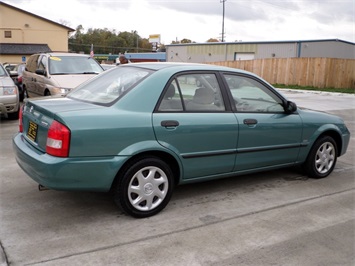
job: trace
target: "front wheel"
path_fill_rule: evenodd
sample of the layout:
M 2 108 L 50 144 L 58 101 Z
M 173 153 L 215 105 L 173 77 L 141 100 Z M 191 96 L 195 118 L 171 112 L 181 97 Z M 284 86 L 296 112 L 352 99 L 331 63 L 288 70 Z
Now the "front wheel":
M 308 176 L 314 178 L 323 178 L 328 176 L 333 170 L 335 166 L 337 159 L 337 146 L 333 138 L 329 136 L 324 136 L 316 141 L 311 150 L 304 165 L 304 167 Z
M 173 190 L 173 175 L 169 166 L 165 162 L 158 158 L 154 157 L 142 157 L 128 166 L 119 177 L 114 188 L 114 202 L 126 213 L 137 218 L 143 218 L 155 215 L 165 208 L 171 197 Z

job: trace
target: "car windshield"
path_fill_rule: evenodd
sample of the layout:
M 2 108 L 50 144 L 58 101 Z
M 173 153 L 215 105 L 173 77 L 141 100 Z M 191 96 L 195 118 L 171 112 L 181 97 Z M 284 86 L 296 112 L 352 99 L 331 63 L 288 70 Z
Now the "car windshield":
M 103 70 L 97 62 L 92 58 L 88 56 L 87 57 L 81 56 L 50 56 L 49 59 L 49 74 L 54 75 L 77 74 L 97 74 L 103 72 Z
M 7 76 L 6 70 L 0 65 L 0 76 Z
M 74 91 L 71 92 L 66 96 L 70 98 L 101 105 L 109 105 L 116 101 L 120 97 L 137 85 L 141 81 L 149 75 L 153 71 L 148 69 L 133 67 L 117 67 L 103 73 L 95 78 L 78 86 Z

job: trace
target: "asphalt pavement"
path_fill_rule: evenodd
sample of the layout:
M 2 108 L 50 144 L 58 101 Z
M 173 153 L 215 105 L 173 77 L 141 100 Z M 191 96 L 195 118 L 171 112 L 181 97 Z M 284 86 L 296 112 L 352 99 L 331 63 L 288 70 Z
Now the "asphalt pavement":
M 157 215 L 146 219 L 135 219 L 125 215 L 118 210 L 106 193 L 46 191 L 38 192 L 37 185 L 19 167 L 14 158 L 11 140 L 17 129 L 17 121 L 0 119 L 0 266 L 15 265 L 180 265 L 188 266 L 203 265 L 303 265 L 355 265 L 355 165 L 355 95 L 298 91 L 283 89 L 282 94 L 302 107 L 333 113 L 343 118 L 352 134 L 347 154 L 339 158 L 334 172 L 326 179 L 309 179 L 294 168 L 249 175 L 177 187 L 167 208 Z

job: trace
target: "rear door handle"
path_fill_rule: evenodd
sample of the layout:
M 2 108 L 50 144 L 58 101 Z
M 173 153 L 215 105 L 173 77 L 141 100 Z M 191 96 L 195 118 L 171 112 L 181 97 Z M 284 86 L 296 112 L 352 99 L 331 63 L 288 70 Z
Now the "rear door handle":
M 165 120 L 161 122 L 161 126 L 164 127 L 175 127 L 179 126 L 179 122 L 175 120 Z
M 244 119 L 243 123 L 247 125 L 254 125 L 258 123 L 259 122 L 255 119 Z

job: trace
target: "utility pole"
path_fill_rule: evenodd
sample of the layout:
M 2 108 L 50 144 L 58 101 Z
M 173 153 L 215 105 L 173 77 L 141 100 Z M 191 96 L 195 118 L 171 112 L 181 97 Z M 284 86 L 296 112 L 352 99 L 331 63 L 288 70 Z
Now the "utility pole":
M 222 42 L 224 42 L 224 32 L 225 34 L 224 29 L 224 25 L 225 11 L 225 2 L 228 0 L 220 0 L 220 3 L 223 3 L 223 11 L 222 26 Z
M 136 36 L 136 53 L 138 53 L 138 46 L 139 36 L 137 31 L 135 30 L 134 32 Z

